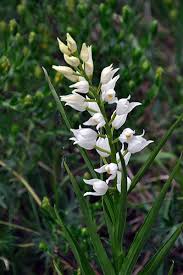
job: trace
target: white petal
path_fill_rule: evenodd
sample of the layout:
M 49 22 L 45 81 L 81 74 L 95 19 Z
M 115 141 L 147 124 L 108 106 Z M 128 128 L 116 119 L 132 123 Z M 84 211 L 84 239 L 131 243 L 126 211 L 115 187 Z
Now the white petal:
M 89 196 L 87 195 L 96 196 L 102 196 L 102 195 L 96 192 L 86 192 L 86 194 L 85 192 L 83 196 Z
M 101 167 L 96 169 L 93 169 L 98 173 L 103 173 L 107 171 L 105 169 L 106 165 L 106 164 Z
M 97 179 L 92 179 L 88 180 L 84 179 L 83 180 L 86 184 L 94 186 L 93 185 L 93 183 L 96 182 Z
M 131 153 L 129 151 L 124 157 L 125 162 L 126 166 L 128 165 L 131 155 Z
M 131 102 L 129 105 L 129 112 L 130 112 L 136 107 L 142 105 L 142 103 L 138 102 Z
M 128 151 L 131 153 L 136 153 L 142 150 L 151 143 L 154 141 L 151 140 L 147 141 L 146 139 L 140 136 L 134 136 L 130 142 L 128 144 Z
M 113 180 L 116 176 L 116 174 L 112 174 L 106 181 L 107 185 L 109 182 L 109 181 Z
M 122 114 L 124 115 L 116 115 L 115 119 L 113 120 L 112 125 L 116 130 L 120 128 L 125 123 L 127 118 L 127 114 Z
M 105 92 L 111 89 L 114 89 L 116 83 L 120 76 L 118 75 L 116 76 L 107 83 L 108 84 L 103 84 L 101 87 L 101 91 L 104 92 Z
M 91 126 L 89 125 L 93 126 L 97 125 L 97 122 L 93 120 L 92 116 L 90 119 L 83 123 L 83 125 L 84 125 Z

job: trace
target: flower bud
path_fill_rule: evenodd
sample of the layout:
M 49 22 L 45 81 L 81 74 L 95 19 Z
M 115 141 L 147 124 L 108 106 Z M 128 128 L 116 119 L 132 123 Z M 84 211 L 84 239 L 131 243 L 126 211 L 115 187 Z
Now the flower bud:
M 52 68 L 58 72 L 62 73 L 66 78 L 74 82 L 77 82 L 78 81 L 78 77 L 79 76 L 75 75 L 75 71 L 71 68 L 66 66 L 57 66 L 53 65 Z
M 77 45 L 75 41 L 68 32 L 67 35 L 67 45 L 69 49 L 71 52 L 71 53 L 75 53 L 77 50 Z
M 69 55 L 64 54 L 64 58 L 67 64 L 68 64 L 73 67 L 75 67 L 79 66 L 80 62 L 80 61 L 77 57 L 71 56 L 67 56 Z
M 71 53 L 67 46 L 58 38 L 57 39 L 60 51 L 64 54 L 70 55 Z
M 92 51 L 92 46 L 89 46 L 88 49 L 89 57 L 87 61 L 88 62 L 86 62 L 84 67 L 86 75 L 90 78 L 92 77 L 93 73 L 94 66 L 93 66 Z
M 83 62 L 87 62 L 88 58 L 89 60 L 89 56 L 88 47 L 86 45 L 86 43 L 83 43 L 82 46 L 80 54 L 80 57 Z
M 112 64 L 109 66 L 104 68 L 101 73 L 101 77 L 100 80 L 101 84 L 105 84 L 109 82 L 117 71 L 119 70 L 119 68 L 115 69 L 113 69 L 113 65 Z

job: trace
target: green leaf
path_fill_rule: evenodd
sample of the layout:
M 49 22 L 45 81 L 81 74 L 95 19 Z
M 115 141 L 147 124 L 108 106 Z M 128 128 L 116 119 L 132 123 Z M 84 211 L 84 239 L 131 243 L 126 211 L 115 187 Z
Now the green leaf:
M 97 228 L 95 223 L 93 219 L 87 202 L 80 190 L 79 186 L 76 180 L 65 161 L 64 165 L 71 181 L 74 191 L 77 197 L 83 214 L 84 220 L 87 226 L 92 242 L 93 245 L 99 262 L 103 270 L 104 274 L 108 274 L 113 275 L 115 274 L 113 267 L 109 258 L 108 257 L 97 232 Z
M 174 263 L 174 261 L 172 261 L 172 264 L 168 273 L 168 275 L 173 275 Z
M 147 264 L 143 270 L 143 271 L 140 272 L 139 275 L 152 275 L 156 272 L 166 256 L 170 250 L 173 246 L 175 242 L 183 230 L 183 224 L 181 224 L 177 229 L 165 243 L 161 247 L 151 259 Z M 172 265 L 170 270 L 168 274 L 173 274 L 173 265 Z
M 127 172 L 125 162 L 123 157 L 120 151 L 119 152 L 120 160 L 122 165 L 122 169 L 121 184 L 121 192 L 119 196 L 119 202 L 117 208 L 116 227 L 116 242 L 118 249 L 119 252 L 121 252 L 122 248 L 122 244 L 125 228 L 126 223 L 127 205 Z
M 61 101 L 60 100 L 52 84 L 47 72 L 45 68 L 43 66 L 43 70 L 51 92 L 55 100 L 57 107 L 68 130 L 69 130 L 69 132 L 72 127 L 71 128 L 71 124 L 67 116 Z M 93 177 L 97 177 L 97 176 L 94 170 L 91 160 L 88 155 L 88 153 L 82 148 L 78 146 L 78 148 L 89 170 L 92 176 Z
M 54 260 L 53 259 L 53 263 L 56 273 L 57 271 L 57 275 L 63 275 L 63 274 L 59 269 L 57 262 Z
M 60 225 L 64 234 L 64 236 L 67 240 L 77 261 L 83 273 L 83 274 L 88 275 L 88 274 L 95 275 L 95 273 L 88 262 L 88 261 L 85 255 L 80 248 L 80 247 L 77 242 L 72 233 L 63 222 L 59 215 L 57 210 L 55 206 L 55 208 L 56 222 Z
M 141 252 L 145 243 L 148 238 L 151 231 L 152 226 L 154 223 L 158 215 L 158 213 L 165 197 L 166 193 L 167 192 L 176 173 L 178 169 L 180 164 L 181 158 L 180 158 L 174 168 L 168 179 L 164 185 L 158 197 L 155 201 L 151 209 L 146 217 L 144 222 L 143 224 L 137 233 L 130 247 L 121 269 L 120 275 L 127 275 L 131 274 L 132 271 Z
M 131 186 L 129 190 L 129 192 L 133 190 L 136 185 L 141 179 L 143 177 L 147 170 L 150 166 L 159 152 L 173 132 L 176 128 L 178 124 L 182 121 L 183 117 L 183 114 L 178 117 L 178 118 L 175 122 L 169 129 L 157 145 L 154 150 L 149 157 L 145 163 L 138 172 L 135 176 L 132 181 Z

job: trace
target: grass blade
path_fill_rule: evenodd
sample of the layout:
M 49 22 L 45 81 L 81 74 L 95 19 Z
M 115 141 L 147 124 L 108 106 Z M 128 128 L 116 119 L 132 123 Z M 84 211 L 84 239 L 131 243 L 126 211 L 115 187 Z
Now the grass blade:
M 34 200 L 38 205 L 39 206 L 41 206 L 41 201 L 39 197 L 31 186 L 23 176 L 18 173 L 10 167 L 4 162 L 1 159 L 0 162 L 0 166 L 4 167 L 7 170 L 15 176 L 18 181 L 22 183 L 22 184 L 26 189 Z
M 173 275 L 174 263 L 174 261 L 173 261 L 169 271 L 168 274 L 169 275 Z
M 157 145 L 154 150 L 149 157 L 145 163 L 138 172 L 135 176 L 132 181 L 131 188 L 130 186 L 129 192 L 133 190 L 136 185 L 141 179 L 143 177 L 147 170 L 150 166 L 159 152 L 173 132 L 176 128 L 178 124 L 182 121 L 183 117 L 183 114 L 178 117 L 178 118 L 175 122 L 169 129 L 165 134 L 158 144 Z
M 118 209 L 117 228 L 117 240 L 118 240 L 120 247 L 122 244 L 122 242 L 125 229 L 126 222 L 127 206 L 127 172 L 125 162 L 123 157 L 120 151 L 119 150 L 120 160 L 122 165 L 122 169 L 121 186 L 121 191 L 119 203 Z
M 92 218 L 90 210 L 88 206 L 88 204 L 80 190 L 79 186 L 76 180 L 65 161 L 64 165 L 71 181 L 74 191 L 78 199 L 84 218 L 84 220 L 87 226 L 96 254 L 104 273 L 104 274 L 108 274 L 113 275 L 115 274 L 113 267 L 109 258 L 108 257 L 99 237 L 97 233 L 97 228 L 95 223 Z
M 58 213 L 57 209 L 55 208 L 56 221 L 61 227 L 65 237 L 67 240 L 77 261 L 81 269 L 83 274 L 86 275 L 95 275 L 94 271 L 93 270 L 88 262 L 88 261 L 85 255 L 80 248 L 76 240 L 69 229 L 67 227 L 63 222 Z
M 183 224 L 181 224 L 171 236 L 161 247 L 147 264 L 143 270 L 143 271 L 140 272 L 139 275 L 152 275 L 156 272 L 163 261 L 165 257 L 173 246 L 175 242 L 183 230 Z M 173 265 L 172 265 L 168 274 L 173 274 Z
M 180 164 L 181 158 L 180 158 L 174 168 L 168 179 L 164 185 L 157 199 L 156 199 L 143 224 L 137 233 L 131 245 L 127 255 L 125 258 L 120 274 L 121 275 L 127 275 L 131 274 L 132 271 L 140 254 L 143 247 L 147 239 L 148 239 L 151 228 L 155 221 L 157 217 L 160 208 L 162 204 L 166 194 L 176 173 L 178 169 Z

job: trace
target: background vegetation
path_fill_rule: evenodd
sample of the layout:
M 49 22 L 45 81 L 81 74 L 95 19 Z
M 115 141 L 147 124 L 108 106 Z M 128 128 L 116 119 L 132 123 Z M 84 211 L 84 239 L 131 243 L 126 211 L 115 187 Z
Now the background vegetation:
M 0 13 L 0 110 L 0 214 L 0 274 L 54 274 L 53 259 L 61 263 L 65 274 L 79 274 L 69 248 L 57 233 L 57 228 L 43 216 L 24 186 L 25 182 L 31 185 L 41 200 L 46 196 L 62 210 L 63 216 L 74 232 L 84 250 L 88 251 L 91 259 L 94 257 L 86 229 L 83 224 L 79 209 L 62 164 L 64 158 L 68 159 L 75 175 L 79 177 L 82 186 L 82 178 L 89 176 L 82 160 L 68 140 L 70 136 L 58 113 L 42 71 L 41 65 L 47 69 L 56 89 L 61 94 L 68 94 L 67 82 L 50 68 L 52 64 L 64 64 L 56 40 L 57 36 L 64 41 L 66 32 L 70 32 L 78 43 L 86 42 L 93 45 L 93 52 L 96 78 L 100 77 L 101 69 L 111 63 L 120 68 L 121 77 L 116 89 L 121 98 L 131 93 L 134 100 L 143 101 L 143 107 L 130 122 L 132 128 L 145 127 L 151 139 L 158 140 L 175 119 L 182 112 L 183 102 L 183 38 L 182 34 L 183 16 L 183 2 L 170 0 L 150 1 L 143 0 L 131 1 L 110 0 L 104 1 L 89 0 L 85 1 L 66 0 L 42 1 L 31 0 L 29 1 L 1 0 Z M 129 199 L 127 237 L 127 246 L 143 219 L 153 200 L 183 148 L 182 138 L 183 129 L 181 124 L 158 157 L 153 167 L 131 195 Z M 182 166 L 167 197 L 155 230 L 136 268 L 137 275 L 141 266 L 150 256 L 150 250 L 155 251 L 158 242 L 173 225 L 177 226 L 183 219 L 183 181 Z M 183 274 L 183 237 L 181 236 L 165 264 L 159 268 L 159 274 L 166 274 L 173 260 L 175 263 L 174 274 Z M 93 209 L 98 209 L 98 228 L 106 243 L 106 232 L 100 213 L 100 199 L 91 199 Z M 133 175 L 150 153 L 147 149 L 136 157 L 136 166 L 130 168 L 129 173 Z M 79 125 L 79 114 L 67 108 L 74 127 Z M 96 158 L 91 152 L 91 158 Z

